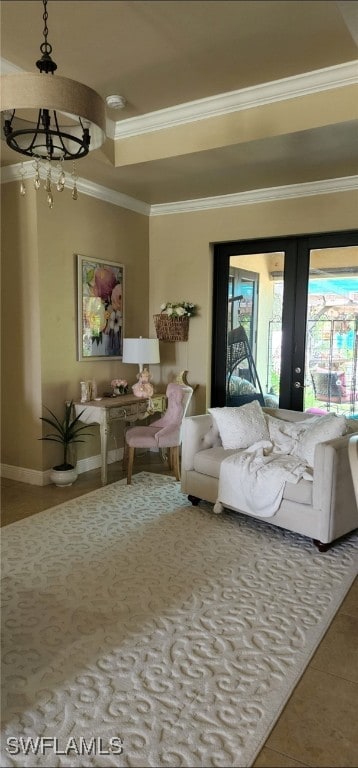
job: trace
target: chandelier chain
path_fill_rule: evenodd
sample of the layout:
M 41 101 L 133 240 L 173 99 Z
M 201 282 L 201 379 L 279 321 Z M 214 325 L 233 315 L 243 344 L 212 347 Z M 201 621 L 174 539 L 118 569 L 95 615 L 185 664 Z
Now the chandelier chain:
M 43 34 L 45 42 L 44 42 L 40 45 L 40 49 L 43 54 L 46 53 L 51 54 L 52 50 L 52 48 L 51 44 L 47 42 L 48 31 L 47 22 L 48 18 L 47 5 L 47 1 L 49 0 L 43 0 L 44 10 L 43 17 L 44 25 Z

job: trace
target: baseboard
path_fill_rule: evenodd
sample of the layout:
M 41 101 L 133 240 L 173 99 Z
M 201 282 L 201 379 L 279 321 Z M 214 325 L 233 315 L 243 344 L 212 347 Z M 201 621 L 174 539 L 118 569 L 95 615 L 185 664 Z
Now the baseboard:
M 33 485 L 43 486 L 50 483 L 49 479 L 44 483 L 44 477 L 49 471 L 45 472 L 19 467 L 13 465 L 1 464 L 1 477 L 8 479 Z
M 33 485 L 42 486 L 50 484 L 50 469 L 44 471 L 34 470 L 6 464 L 0 464 L 1 477 L 8 479 Z M 82 459 L 77 462 L 78 473 L 81 474 L 100 467 L 102 463 L 100 454 Z M 123 448 L 119 448 L 108 451 L 108 465 L 117 461 L 121 461 L 123 457 Z

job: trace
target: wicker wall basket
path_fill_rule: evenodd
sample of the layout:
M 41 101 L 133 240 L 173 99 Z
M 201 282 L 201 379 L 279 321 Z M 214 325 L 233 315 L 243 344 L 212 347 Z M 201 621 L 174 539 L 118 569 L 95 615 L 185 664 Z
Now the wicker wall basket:
M 157 337 L 159 340 L 172 342 L 188 340 L 189 322 L 189 316 L 174 317 L 164 314 L 158 314 L 153 316 Z

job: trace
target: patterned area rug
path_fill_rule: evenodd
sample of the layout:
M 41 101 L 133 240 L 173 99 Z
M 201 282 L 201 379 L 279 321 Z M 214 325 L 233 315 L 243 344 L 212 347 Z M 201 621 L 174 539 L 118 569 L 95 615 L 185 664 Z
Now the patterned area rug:
M 356 574 L 357 535 L 348 537 L 327 553 L 319 554 L 308 539 L 234 513 L 215 516 L 210 505 L 190 506 L 174 479 L 145 472 L 135 476 L 131 488 L 119 482 L 2 528 L 3 570 L 3 703 L 2 766 L 160 766 L 251 766 Z

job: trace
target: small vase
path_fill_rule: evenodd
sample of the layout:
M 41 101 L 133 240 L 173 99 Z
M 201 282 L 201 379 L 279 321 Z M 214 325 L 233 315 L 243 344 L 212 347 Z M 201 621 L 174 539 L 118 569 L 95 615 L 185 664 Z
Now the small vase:
M 127 394 L 128 388 L 123 386 L 118 386 L 120 387 L 114 387 L 113 390 L 113 394 L 116 395 L 122 395 Z

